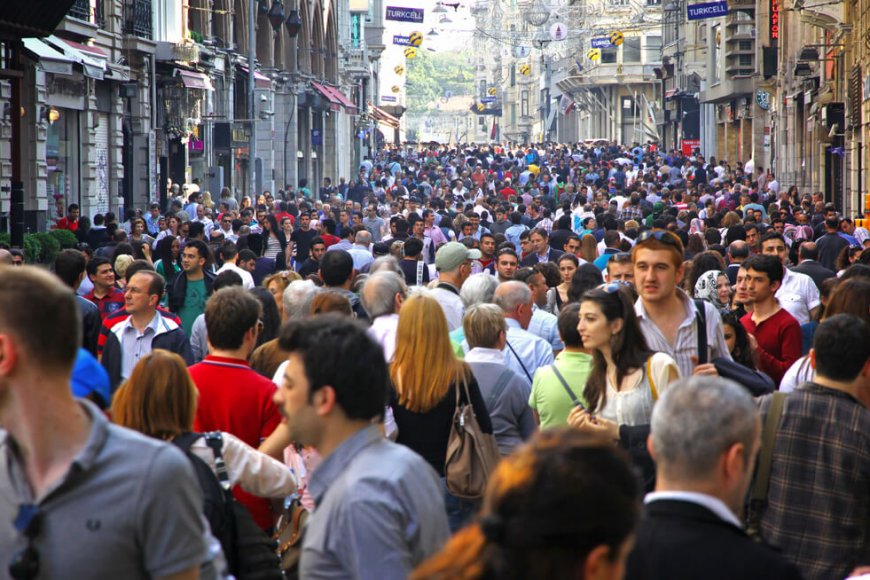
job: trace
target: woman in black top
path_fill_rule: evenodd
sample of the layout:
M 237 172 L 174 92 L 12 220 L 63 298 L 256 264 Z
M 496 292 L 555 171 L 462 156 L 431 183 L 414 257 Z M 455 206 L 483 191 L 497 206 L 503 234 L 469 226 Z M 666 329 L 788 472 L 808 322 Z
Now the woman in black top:
M 451 347 L 445 315 L 437 301 L 427 296 L 415 295 L 405 301 L 400 312 L 396 338 L 396 350 L 390 373 L 393 386 L 390 403 L 398 429 L 398 443 L 408 446 L 428 461 L 444 481 L 444 467 L 453 415 L 456 408 L 456 389 L 460 388 L 460 401 L 466 401 L 463 384 L 467 384 L 472 408 L 483 433 L 492 433 L 492 425 L 486 406 L 472 372 L 464 362 L 456 358 Z M 472 517 L 477 503 L 457 498 L 448 492 L 445 484 L 444 488 L 448 519 L 452 531 L 457 530 Z

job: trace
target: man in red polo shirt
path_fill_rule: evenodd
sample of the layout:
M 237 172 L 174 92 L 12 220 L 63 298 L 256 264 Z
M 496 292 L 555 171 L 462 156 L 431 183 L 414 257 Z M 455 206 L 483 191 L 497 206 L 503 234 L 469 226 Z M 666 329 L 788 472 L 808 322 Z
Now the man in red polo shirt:
M 55 229 L 65 229 L 73 232 L 77 232 L 79 225 L 80 209 L 77 204 L 70 204 L 68 208 L 67 215 L 56 222 Z
M 775 296 L 784 276 L 784 265 L 775 255 L 754 255 L 743 262 L 742 266 L 747 272 L 749 298 L 753 304 L 753 311 L 747 314 L 741 319 L 741 323 L 757 344 L 753 344 L 757 360 L 758 369 L 770 376 L 778 386 L 786 371 L 802 354 L 802 335 L 799 323 L 791 314 L 780 305 Z
M 87 263 L 87 273 L 94 286 L 93 290 L 83 297 L 91 301 L 98 307 L 102 321 L 110 315 L 125 307 L 125 299 L 124 294 L 115 284 L 115 274 L 110 259 L 102 257 L 94 257 Z
M 224 288 L 212 295 L 206 304 L 205 317 L 210 354 L 200 363 L 188 369 L 200 393 L 194 429 L 198 432 L 224 431 L 234 435 L 256 449 L 264 439 L 270 435 L 281 419 L 273 400 L 275 384 L 252 370 L 246 361 L 257 342 L 262 306 L 252 294 L 240 287 Z M 269 500 L 250 495 L 236 487 L 234 492 L 238 500 L 248 508 L 259 526 L 268 531 L 273 525 Z

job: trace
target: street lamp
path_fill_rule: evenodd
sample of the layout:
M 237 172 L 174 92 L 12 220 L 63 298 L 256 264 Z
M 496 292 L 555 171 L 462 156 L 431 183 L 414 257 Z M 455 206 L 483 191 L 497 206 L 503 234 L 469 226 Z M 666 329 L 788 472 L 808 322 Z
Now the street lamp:
M 543 26 L 549 19 L 550 13 L 549 9 L 545 6 L 541 0 L 535 0 L 531 7 L 525 12 L 524 17 L 527 23 L 533 26 Z
M 301 29 L 302 23 L 299 14 L 298 10 L 293 9 L 295 10 L 291 10 L 290 14 L 286 21 L 287 33 L 290 38 L 295 38 L 298 34 Z
M 285 13 L 284 15 L 283 5 L 280 0 L 275 0 L 272 5 L 272 6 L 267 15 L 269 21 L 275 32 L 279 30 L 285 19 Z

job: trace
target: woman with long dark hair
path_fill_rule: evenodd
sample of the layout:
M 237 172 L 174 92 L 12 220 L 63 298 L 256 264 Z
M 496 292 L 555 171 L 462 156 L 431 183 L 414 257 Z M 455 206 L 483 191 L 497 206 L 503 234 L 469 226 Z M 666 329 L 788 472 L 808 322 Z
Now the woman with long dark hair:
M 260 256 L 275 260 L 275 271 L 281 271 L 286 270 L 288 242 L 283 230 L 278 224 L 276 217 L 272 214 L 266 214 L 264 219 L 261 225 L 263 230 L 262 252 Z
M 606 420 L 616 424 L 632 426 L 649 424 L 653 405 L 662 391 L 681 375 L 673 358 L 666 354 L 651 351 L 641 330 L 629 289 L 622 284 L 612 283 L 586 292 L 582 297 L 578 329 L 585 348 L 593 350 L 593 368 L 583 392 L 589 408 L 584 411 L 599 420 Z M 568 423 L 578 414 L 573 411 Z
M 182 269 L 181 262 L 181 255 L 180 242 L 173 235 L 168 235 L 159 241 L 153 255 L 155 269 L 164 279 L 167 283 Z
M 549 289 L 547 293 L 547 303 L 546 310 L 552 314 L 558 315 L 559 311 L 563 305 L 569 302 L 569 292 L 574 274 L 580 266 L 579 261 L 575 255 L 567 253 L 558 258 L 557 263 L 561 279 L 560 284 Z

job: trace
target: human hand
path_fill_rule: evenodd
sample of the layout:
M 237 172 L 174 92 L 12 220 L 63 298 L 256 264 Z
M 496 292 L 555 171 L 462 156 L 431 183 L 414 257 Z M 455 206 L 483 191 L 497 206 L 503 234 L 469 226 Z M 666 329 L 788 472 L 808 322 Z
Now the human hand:
M 693 375 L 718 376 L 718 372 L 715 367 L 712 363 L 698 364 L 699 360 L 697 356 L 692 356 L 691 359 L 692 362 L 695 367 L 693 371 Z
M 619 439 L 619 431 L 618 424 L 609 420 L 594 416 L 590 414 L 584 409 L 577 407 L 572 410 L 568 418 L 568 423 L 571 427 L 582 431 L 588 434 L 603 436 L 615 441 Z

